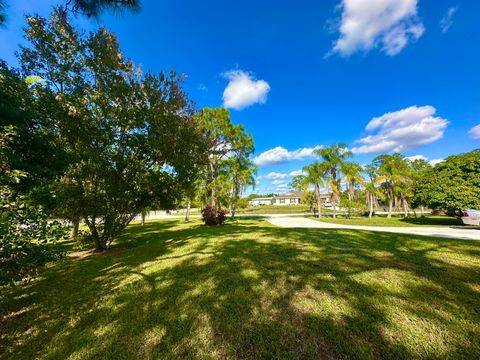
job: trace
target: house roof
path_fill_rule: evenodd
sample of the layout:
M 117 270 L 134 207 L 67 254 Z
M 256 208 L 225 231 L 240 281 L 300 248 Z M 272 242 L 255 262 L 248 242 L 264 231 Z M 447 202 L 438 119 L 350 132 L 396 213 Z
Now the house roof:
M 283 198 L 302 198 L 303 194 L 301 191 L 291 191 L 284 194 L 279 195 L 274 197 L 274 199 Z

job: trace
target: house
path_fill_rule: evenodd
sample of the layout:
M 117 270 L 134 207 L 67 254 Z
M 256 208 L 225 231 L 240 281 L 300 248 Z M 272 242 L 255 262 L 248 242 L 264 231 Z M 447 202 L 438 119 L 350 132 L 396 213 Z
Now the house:
M 249 201 L 250 205 L 253 206 L 272 205 L 276 206 L 289 205 L 299 205 L 302 197 L 302 192 L 298 191 L 292 191 L 284 194 L 272 197 L 256 198 Z

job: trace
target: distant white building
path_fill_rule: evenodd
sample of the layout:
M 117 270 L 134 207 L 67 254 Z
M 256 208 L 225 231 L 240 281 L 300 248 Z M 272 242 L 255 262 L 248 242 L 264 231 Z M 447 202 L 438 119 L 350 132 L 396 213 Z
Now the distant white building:
M 273 205 L 277 206 L 290 205 L 299 205 L 302 197 L 302 192 L 296 191 L 292 191 L 284 194 L 272 197 L 255 198 L 249 201 L 250 205 L 252 206 Z

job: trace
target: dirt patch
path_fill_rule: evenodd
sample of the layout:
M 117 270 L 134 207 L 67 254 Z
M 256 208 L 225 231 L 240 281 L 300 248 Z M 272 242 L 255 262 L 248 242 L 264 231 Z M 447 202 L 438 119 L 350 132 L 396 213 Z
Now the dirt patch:
M 124 250 L 124 248 L 119 248 L 115 247 L 117 248 L 112 248 L 108 250 L 100 251 L 95 249 L 91 249 L 78 251 L 68 252 L 67 257 L 74 259 L 81 259 L 93 256 L 104 255 L 115 253 L 119 252 Z

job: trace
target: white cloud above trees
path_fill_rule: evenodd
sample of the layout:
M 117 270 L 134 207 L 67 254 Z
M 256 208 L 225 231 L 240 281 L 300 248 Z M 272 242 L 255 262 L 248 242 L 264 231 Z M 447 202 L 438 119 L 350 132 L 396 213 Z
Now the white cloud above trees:
M 250 73 L 240 70 L 231 70 L 221 74 L 229 81 L 223 93 L 223 107 L 239 110 L 257 103 L 264 104 L 267 100 L 267 96 L 271 86 L 264 80 L 258 80 Z
M 417 0 L 342 0 L 339 6 L 342 12 L 338 27 L 340 35 L 329 54 L 337 53 L 343 56 L 348 56 L 356 52 L 367 52 L 374 48 L 379 48 L 388 55 L 392 56 L 398 54 L 407 44 L 420 38 L 423 34 L 425 29 L 418 15 L 417 6 Z
M 260 154 L 254 158 L 254 163 L 259 166 L 264 166 L 283 163 L 294 160 L 303 160 L 314 156 L 314 150 L 320 148 L 320 146 L 313 147 L 309 148 L 300 148 L 296 150 L 290 151 L 283 147 L 279 146 L 272 149 L 270 149 Z
M 368 135 L 356 141 L 358 145 L 350 149 L 356 154 L 376 153 L 392 151 L 397 152 L 401 152 L 414 149 L 433 142 L 443 137 L 444 132 L 448 124 L 447 120 L 435 115 L 437 110 L 432 106 L 427 105 L 419 107 L 413 106 L 397 111 L 387 113 L 379 117 L 374 118 L 367 124 L 366 129 Z

